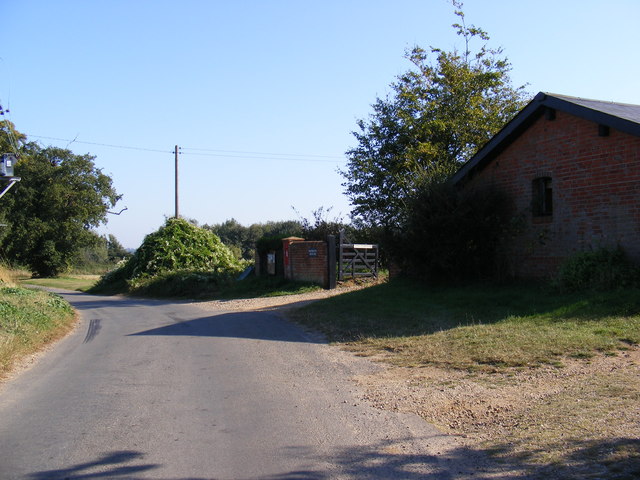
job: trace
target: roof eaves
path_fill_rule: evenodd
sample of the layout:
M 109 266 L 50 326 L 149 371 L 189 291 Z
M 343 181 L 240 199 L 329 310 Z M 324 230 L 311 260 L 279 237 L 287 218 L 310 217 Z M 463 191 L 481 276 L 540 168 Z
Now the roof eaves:
M 493 137 L 472 157 L 455 173 L 451 179 L 451 183 L 455 185 L 465 178 L 474 171 L 481 168 L 506 147 L 518 135 L 530 125 L 542 112 L 546 95 L 541 92 L 536 95 L 524 108 Z
M 573 97 L 569 97 L 550 94 L 545 94 L 544 104 L 549 107 L 598 123 L 635 136 L 640 136 L 640 123 L 629 118 L 625 118 L 615 111 L 615 107 L 623 106 L 634 107 L 630 105 L 617 104 L 612 102 L 599 102 Z
M 475 171 L 483 168 L 486 164 L 503 150 L 536 119 L 543 113 L 545 107 L 565 112 L 615 129 L 636 136 L 640 136 L 640 123 L 595 108 L 590 103 L 602 105 L 606 102 L 598 102 L 540 92 L 509 122 L 452 176 L 451 181 L 455 186 Z M 610 103 L 611 106 L 622 105 Z

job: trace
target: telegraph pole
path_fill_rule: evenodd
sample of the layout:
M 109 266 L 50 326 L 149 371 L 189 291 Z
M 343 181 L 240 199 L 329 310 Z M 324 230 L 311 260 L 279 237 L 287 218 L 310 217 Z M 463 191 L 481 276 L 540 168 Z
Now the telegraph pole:
M 178 166 L 179 162 L 178 157 L 179 159 L 179 149 L 178 145 L 175 145 L 175 151 L 174 149 L 175 159 L 175 218 L 179 218 L 179 168 Z

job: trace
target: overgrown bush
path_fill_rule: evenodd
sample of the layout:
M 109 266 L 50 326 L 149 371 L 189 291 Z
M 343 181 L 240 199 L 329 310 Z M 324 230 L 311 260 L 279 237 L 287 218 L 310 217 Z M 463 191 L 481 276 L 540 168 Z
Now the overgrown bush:
M 153 277 L 171 272 L 204 272 L 221 276 L 239 273 L 245 266 L 245 262 L 238 260 L 228 247 L 224 245 L 216 235 L 205 229 L 197 227 L 182 219 L 171 218 L 157 231 L 146 236 L 142 244 L 132 257 L 115 270 L 104 275 L 93 291 L 107 293 L 125 291 L 139 279 Z
M 240 271 L 243 267 L 233 254 L 220 240 L 216 235 L 202 228 L 197 227 L 182 219 L 171 218 L 167 220 L 166 224 L 157 231 L 146 236 L 142 244 L 127 264 L 132 274 L 130 278 L 134 278 L 145 275 L 152 276 L 162 272 L 181 270 L 208 270 L 213 272 Z
M 509 230 L 509 215 L 508 203 L 503 193 L 493 189 L 466 189 L 461 191 L 446 183 L 433 183 L 426 186 L 412 199 L 404 230 L 388 235 L 387 244 L 392 256 L 400 265 L 403 271 L 413 276 L 433 281 L 464 281 L 493 277 L 498 273 L 500 261 L 500 249 Z
M 637 265 L 630 261 L 622 248 L 603 248 L 590 251 L 579 252 L 569 258 L 561 265 L 555 282 L 556 286 L 565 291 L 584 291 L 588 290 L 605 291 L 623 287 L 640 286 L 640 269 Z
M 220 293 L 222 289 L 233 281 L 238 276 L 233 272 L 218 272 L 196 271 L 190 270 L 186 271 L 164 272 L 151 277 L 139 277 L 129 282 L 129 291 L 138 295 L 146 296 L 167 297 L 186 297 L 190 298 L 207 297 L 213 297 Z

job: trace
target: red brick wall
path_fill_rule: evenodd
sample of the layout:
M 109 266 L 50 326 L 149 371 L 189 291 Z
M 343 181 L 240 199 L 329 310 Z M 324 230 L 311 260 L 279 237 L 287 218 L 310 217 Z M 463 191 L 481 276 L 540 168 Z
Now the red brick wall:
M 293 241 L 289 247 L 289 252 L 290 278 L 294 280 L 311 282 L 319 284 L 326 288 L 329 282 L 328 277 L 328 256 L 327 243 L 323 241 Z M 311 255 L 315 252 L 315 256 Z
M 608 137 L 598 137 L 598 124 L 558 111 L 555 120 L 540 118 L 476 176 L 469 185 L 495 185 L 507 192 L 513 200 L 514 212 L 521 220 L 521 232 L 512 244 L 508 253 L 513 274 L 522 277 L 546 277 L 555 273 L 560 262 L 575 252 L 603 246 L 622 246 L 631 258 L 640 262 L 640 138 L 611 129 Z M 536 217 L 532 215 L 533 180 L 539 177 L 551 177 L 553 188 L 553 215 L 548 217 Z

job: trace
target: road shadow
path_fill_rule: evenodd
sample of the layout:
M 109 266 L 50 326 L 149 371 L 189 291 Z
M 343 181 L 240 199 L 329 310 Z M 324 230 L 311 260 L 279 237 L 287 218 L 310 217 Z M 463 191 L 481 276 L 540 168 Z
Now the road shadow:
M 640 478 L 640 439 L 618 438 L 606 441 L 576 441 L 569 445 L 561 460 L 547 465 L 539 464 L 515 454 L 510 444 L 503 444 L 499 458 L 483 448 L 459 447 L 432 455 L 401 453 L 401 443 L 383 442 L 374 446 L 342 448 L 329 457 L 320 456 L 293 446 L 290 451 L 297 456 L 305 458 L 311 463 L 336 465 L 340 475 L 350 478 L 376 479 L 433 480 L 479 480 L 483 479 L 500 480 L 573 480 L 588 478 L 627 480 Z M 322 480 L 332 478 L 337 474 L 311 468 L 267 476 L 252 477 L 252 480 L 301 480 L 305 479 Z M 625 452 L 625 458 L 615 458 L 615 452 Z
M 326 343 L 323 336 L 306 330 L 272 313 L 264 312 L 234 312 L 177 321 L 171 324 L 134 333 L 128 336 L 172 336 L 231 338 L 261 340 L 283 342 L 310 343 L 317 344 Z
M 528 478 L 506 472 L 505 467 L 493 465 L 484 452 L 462 447 L 449 452 L 417 453 L 405 453 L 408 444 L 416 441 L 412 437 L 401 440 L 380 442 L 375 445 L 339 448 L 327 456 L 318 456 L 305 448 L 289 447 L 288 454 L 301 458 L 305 458 L 309 463 L 323 465 L 329 464 L 338 467 L 330 471 L 316 470 L 312 468 L 281 473 L 274 475 L 252 477 L 251 480 L 301 480 L 305 479 L 320 480 L 329 480 L 338 476 L 342 478 L 388 480 L 396 479 L 411 480 L 443 480 L 484 479 L 486 474 L 491 474 L 493 479 L 507 480 L 516 479 L 522 480 Z
M 597 478 L 628 480 L 640 478 L 640 439 L 620 438 L 604 441 L 573 441 L 560 460 L 551 465 L 541 465 L 513 453 L 510 444 L 503 444 L 500 457 L 489 455 L 487 450 L 463 446 L 443 451 L 435 451 L 428 454 L 404 453 L 406 445 L 416 441 L 412 438 L 400 440 L 385 441 L 367 446 L 337 448 L 330 453 L 319 454 L 316 450 L 307 447 L 291 446 L 281 451 L 282 457 L 300 459 L 311 467 L 281 473 L 236 477 L 248 480 L 329 480 L 338 476 L 342 478 L 388 480 L 394 479 L 415 480 L 547 480 Z M 144 452 L 125 450 L 106 453 L 92 461 L 80 463 L 64 468 L 34 472 L 25 477 L 32 480 L 129 479 L 155 478 L 167 480 L 216 480 L 206 472 L 204 477 L 166 477 L 161 474 L 162 465 L 143 462 Z M 626 454 L 624 458 L 615 458 L 622 452 Z M 237 468 L 243 468 L 240 462 Z
M 151 307 L 172 304 L 184 304 L 191 303 L 190 301 L 150 299 L 134 297 L 116 296 L 99 296 L 87 294 L 82 292 L 60 291 L 56 291 L 48 290 L 59 295 L 65 299 L 70 303 L 78 310 L 87 310 L 103 308 L 119 308 L 142 307 Z
M 106 453 L 100 457 L 94 460 L 70 466 L 66 468 L 49 470 L 31 473 L 27 478 L 34 480 L 69 480 L 109 478 L 133 478 L 132 475 L 159 468 L 158 464 L 135 464 L 144 457 L 144 453 L 128 450 Z

